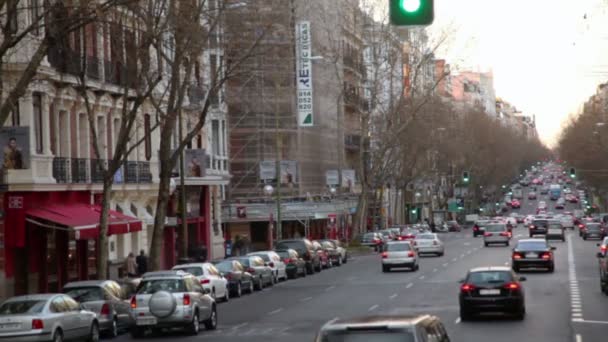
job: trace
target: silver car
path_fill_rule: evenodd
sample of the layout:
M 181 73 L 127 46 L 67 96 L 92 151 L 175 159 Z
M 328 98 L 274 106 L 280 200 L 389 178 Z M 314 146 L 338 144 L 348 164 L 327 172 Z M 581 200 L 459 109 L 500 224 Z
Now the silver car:
M 204 323 L 205 329 L 212 330 L 217 328 L 217 315 L 216 302 L 209 294 L 209 290 L 204 289 L 200 284 L 197 278 L 190 274 L 182 271 L 158 271 L 145 273 L 135 295 L 131 299 L 131 315 L 135 321 L 135 325 L 131 330 L 131 337 L 136 338 L 142 337 L 147 329 L 175 328 L 179 327 L 184 328 L 190 335 L 197 335 L 200 329 L 200 323 Z
M 0 341 L 20 342 L 41 341 L 49 341 L 60 342 L 66 340 L 99 341 L 99 324 L 95 313 L 83 309 L 80 304 L 65 294 L 37 294 L 12 297 L 0 304 Z
M 398 268 L 407 267 L 414 271 L 419 270 L 418 255 L 412 245 L 409 241 L 395 241 L 386 243 L 385 251 L 382 254 L 382 271 L 387 272 L 394 268 Z
M 64 286 L 63 292 L 78 302 L 82 304 L 84 308 L 96 313 L 100 328 L 101 333 L 112 337 L 116 337 L 120 330 L 128 330 L 133 322 L 130 316 L 130 309 L 129 302 L 124 300 L 123 290 L 117 282 L 109 280 L 91 280 L 85 281 L 70 282 Z
M 484 239 L 484 244 L 486 247 L 492 244 L 503 244 L 509 247 L 511 235 L 505 223 L 495 223 L 486 225 L 483 237 Z
M 422 233 L 417 235 L 413 241 L 413 245 L 418 253 L 419 254 L 427 253 L 430 254 L 435 254 L 439 256 L 443 256 L 445 252 L 444 246 L 443 242 L 439 239 L 437 234 L 433 233 Z

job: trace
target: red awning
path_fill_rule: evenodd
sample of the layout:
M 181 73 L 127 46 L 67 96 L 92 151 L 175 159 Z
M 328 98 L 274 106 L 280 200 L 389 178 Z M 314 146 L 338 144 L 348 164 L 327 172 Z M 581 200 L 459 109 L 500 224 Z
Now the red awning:
M 72 204 L 70 205 L 52 205 L 34 209 L 27 210 L 25 214 L 29 217 L 26 220 L 35 224 L 52 228 L 64 227 L 75 231 L 77 239 L 81 240 L 98 238 L 99 232 L 99 227 L 101 208 L 100 206 L 81 204 Z M 121 213 L 110 209 L 108 217 L 108 235 L 121 234 L 138 231 L 142 231 L 142 222 L 136 218 Z M 43 220 L 43 223 L 37 220 Z

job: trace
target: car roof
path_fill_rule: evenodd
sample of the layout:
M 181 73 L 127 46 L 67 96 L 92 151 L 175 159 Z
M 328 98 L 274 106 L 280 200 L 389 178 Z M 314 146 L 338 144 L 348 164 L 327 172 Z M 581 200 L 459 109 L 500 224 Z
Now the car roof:
M 536 238 L 533 238 L 529 239 L 522 239 L 518 240 L 518 243 L 527 242 L 543 242 L 547 243 L 548 242 L 544 239 Z
M 165 271 L 158 271 L 148 272 L 144 274 L 142 278 L 144 279 L 151 278 L 179 278 L 190 275 L 189 273 L 179 270 L 167 270 Z
M 55 293 L 49 293 L 45 294 L 32 294 L 16 296 L 8 298 L 5 302 L 20 301 L 45 301 L 50 299 L 61 294 Z
M 78 281 L 70 282 L 65 285 L 64 284 L 64 288 L 77 287 L 89 287 L 94 286 L 101 287 L 108 283 L 114 283 L 114 281 L 110 280 L 87 280 L 83 281 Z
M 389 241 L 385 244 L 410 244 L 411 246 L 411 242 L 409 241 Z
M 469 270 L 469 273 L 481 272 L 488 271 L 511 271 L 511 269 L 510 267 L 502 266 L 487 266 L 483 267 L 477 267 Z
M 347 319 L 340 319 L 326 323 L 321 330 L 344 330 L 359 327 L 369 327 L 380 326 L 389 328 L 392 326 L 398 327 L 415 325 L 425 320 L 431 319 L 436 317 L 427 314 L 417 315 L 410 314 L 408 315 L 383 315 L 365 316 Z

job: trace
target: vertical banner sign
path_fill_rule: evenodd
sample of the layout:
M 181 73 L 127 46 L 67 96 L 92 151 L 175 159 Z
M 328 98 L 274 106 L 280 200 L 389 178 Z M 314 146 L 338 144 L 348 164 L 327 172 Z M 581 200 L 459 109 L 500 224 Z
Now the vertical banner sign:
M 311 44 L 310 21 L 301 21 L 296 24 L 296 56 L 297 90 L 298 124 L 301 127 L 313 127 L 313 92 L 312 77 Z

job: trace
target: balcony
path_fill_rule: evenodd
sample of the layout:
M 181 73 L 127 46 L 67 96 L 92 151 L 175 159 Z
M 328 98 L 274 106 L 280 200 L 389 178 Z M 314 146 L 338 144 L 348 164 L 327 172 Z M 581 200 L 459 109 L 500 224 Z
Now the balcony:
M 65 184 L 86 183 L 84 184 L 95 183 L 103 183 L 103 170 L 99 168 L 101 164 L 105 169 L 107 160 L 75 158 L 54 157 L 52 164 L 52 174 L 57 183 Z M 152 175 L 150 171 L 150 162 L 126 161 L 122 167 L 123 175 L 123 182 L 127 184 L 131 184 L 152 183 Z

